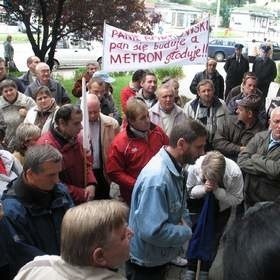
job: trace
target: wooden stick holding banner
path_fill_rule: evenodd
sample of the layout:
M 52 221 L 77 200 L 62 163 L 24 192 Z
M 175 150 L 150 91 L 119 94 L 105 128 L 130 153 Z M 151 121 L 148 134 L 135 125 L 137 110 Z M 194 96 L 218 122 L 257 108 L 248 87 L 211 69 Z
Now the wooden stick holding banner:
M 87 100 L 86 81 L 84 77 L 82 79 L 82 89 L 81 108 L 83 115 L 82 124 L 83 128 L 82 132 L 83 143 L 84 163 L 84 182 L 86 188 L 88 182 L 87 181 L 87 155 L 90 151 L 89 129 L 89 120 L 87 104 Z

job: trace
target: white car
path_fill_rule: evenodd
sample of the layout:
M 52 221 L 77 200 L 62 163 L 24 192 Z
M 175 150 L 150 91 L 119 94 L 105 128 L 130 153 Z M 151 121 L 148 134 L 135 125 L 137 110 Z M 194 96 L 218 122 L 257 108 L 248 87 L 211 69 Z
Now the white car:
M 54 57 L 54 69 L 66 67 L 77 67 L 84 66 L 90 62 L 95 61 L 102 62 L 103 47 L 101 42 L 97 42 L 95 41 L 93 42 L 82 40 L 64 39 L 59 41 L 58 41 Z

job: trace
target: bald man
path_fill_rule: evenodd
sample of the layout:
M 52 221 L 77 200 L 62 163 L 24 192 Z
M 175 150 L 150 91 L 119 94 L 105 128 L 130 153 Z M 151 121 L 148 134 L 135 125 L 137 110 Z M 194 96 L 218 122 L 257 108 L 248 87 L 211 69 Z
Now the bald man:
M 280 107 L 277 107 L 272 110 L 269 123 L 270 125 L 268 130 L 257 133 L 249 142 L 244 150 L 239 154 L 238 163 L 244 174 L 245 178 L 245 204 L 249 207 L 254 205 L 255 203 L 265 201 L 275 201 L 280 194 L 280 187 L 279 189 L 280 179 L 279 175 L 280 173 Z
M 107 157 L 107 151 L 113 139 L 120 129 L 118 122 L 114 118 L 105 115 L 101 113 L 100 104 L 98 97 L 94 94 L 87 94 L 87 102 L 89 118 L 89 122 L 91 145 L 93 157 L 93 170 L 96 177 L 97 183 L 95 194 L 95 199 L 108 199 L 110 190 L 110 182 L 105 170 L 104 164 L 106 163 Z
M 24 94 L 33 98 L 36 91 L 42 86 L 46 86 L 49 88 L 53 95 L 56 101 L 57 105 L 61 106 L 67 103 L 70 103 L 71 101 L 67 93 L 62 85 L 57 81 L 51 78 L 51 73 L 50 68 L 47 63 L 41 62 L 39 63 L 38 63 L 35 69 L 37 77 L 35 81 L 30 84 L 26 89 L 24 93 Z

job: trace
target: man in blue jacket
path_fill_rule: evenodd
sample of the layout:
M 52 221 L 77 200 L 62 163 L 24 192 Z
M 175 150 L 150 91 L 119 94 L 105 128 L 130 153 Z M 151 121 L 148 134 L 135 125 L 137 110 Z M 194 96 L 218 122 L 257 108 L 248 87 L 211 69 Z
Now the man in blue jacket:
M 1 238 L 7 241 L 0 257 L 0 264 L 8 263 L 11 276 L 14 276 L 21 267 L 26 263 L 32 260 L 35 256 L 47 254 L 59 255 L 60 251 L 60 231 L 62 219 L 65 213 L 73 204 L 65 186 L 59 183 L 59 173 L 61 169 L 61 165 L 62 157 L 59 151 L 49 145 L 37 145 L 32 147 L 26 152 L 23 173 L 15 180 L 11 182 L 2 197 L 2 203 L 4 215 L 1 221 L 0 226 Z
M 193 120 L 188 120 L 182 124 L 174 127 L 171 132 L 170 137 L 170 144 L 161 148 L 159 152 L 154 156 L 142 170 L 138 177 L 134 187 L 131 203 L 131 207 L 129 221 L 129 225 L 134 233 L 131 243 L 131 257 L 126 267 L 126 275 L 129 280 L 136 280 L 140 279 L 151 280 L 163 280 L 167 264 L 181 254 L 183 245 L 190 239 L 192 234 L 190 226 L 188 211 L 186 208 L 186 182 L 184 174 L 184 165 L 194 163 L 197 158 L 204 153 L 204 148 L 206 141 L 207 133 L 205 128 L 200 122 Z

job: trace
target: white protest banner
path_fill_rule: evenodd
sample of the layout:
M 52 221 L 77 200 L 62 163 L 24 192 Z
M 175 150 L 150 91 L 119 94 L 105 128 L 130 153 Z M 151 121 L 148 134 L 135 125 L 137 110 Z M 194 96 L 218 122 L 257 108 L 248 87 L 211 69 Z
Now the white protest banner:
M 205 64 L 207 60 L 208 52 L 209 24 L 209 19 L 204 19 L 183 32 L 179 35 L 144 35 L 128 32 L 111 26 L 104 23 L 104 27 L 103 62 L 103 69 L 108 72 L 133 70 L 169 66 L 192 64 Z

